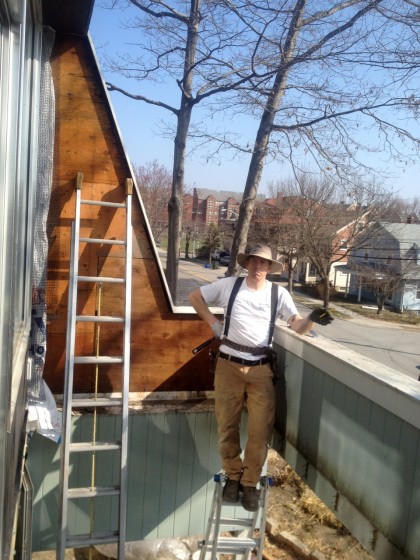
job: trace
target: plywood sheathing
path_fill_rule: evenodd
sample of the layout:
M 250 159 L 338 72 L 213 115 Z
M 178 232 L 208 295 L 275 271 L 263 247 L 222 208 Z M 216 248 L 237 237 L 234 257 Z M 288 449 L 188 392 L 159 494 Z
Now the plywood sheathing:
M 50 246 L 49 250 L 47 295 L 48 315 L 46 364 L 44 376 L 53 393 L 61 393 L 63 389 L 71 228 L 75 207 L 75 181 L 78 171 L 83 173 L 83 198 L 122 202 L 125 195 L 124 185 L 131 172 L 117 132 L 88 38 L 57 34 L 51 61 L 56 99 L 56 116 L 53 187 L 48 226 Z M 133 276 L 130 392 L 142 393 L 161 391 L 207 391 L 213 388 L 208 349 L 195 356 L 190 351 L 210 336 L 209 328 L 193 314 L 174 314 L 169 303 L 140 202 L 136 194 L 133 198 Z M 84 210 L 81 222 L 81 235 L 85 237 L 124 239 L 125 209 L 101 208 L 91 206 Z M 80 274 L 122 276 L 124 261 L 121 247 L 89 244 L 80 248 Z M 121 286 L 104 284 L 100 294 L 92 284 L 80 285 L 80 302 L 78 313 L 96 314 L 99 305 L 102 315 L 122 314 L 123 290 Z M 117 336 L 115 326 L 101 326 L 99 340 L 95 338 L 95 329 L 91 323 L 79 323 L 77 330 L 77 354 L 91 355 L 98 349 L 102 355 L 121 355 L 121 338 Z M 119 366 L 101 366 L 99 391 L 119 391 Z M 75 391 L 90 392 L 94 386 L 94 367 L 78 365 L 75 374 Z M 142 135 L 140 122 L 133 124 Z

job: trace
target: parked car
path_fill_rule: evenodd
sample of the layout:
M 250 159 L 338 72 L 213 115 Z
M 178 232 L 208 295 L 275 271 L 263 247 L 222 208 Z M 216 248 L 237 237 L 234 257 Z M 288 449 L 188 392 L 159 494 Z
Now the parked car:
M 220 263 L 220 259 L 228 255 L 229 255 L 229 253 L 225 251 L 221 250 L 217 250 L 213 252 L 211 256 L 213 261 L 219 261 Z
M 226 255 L 222 257 L 221 257 L 219 261 L 222 266 L 228 266 L 230 263 L 230 255 Z

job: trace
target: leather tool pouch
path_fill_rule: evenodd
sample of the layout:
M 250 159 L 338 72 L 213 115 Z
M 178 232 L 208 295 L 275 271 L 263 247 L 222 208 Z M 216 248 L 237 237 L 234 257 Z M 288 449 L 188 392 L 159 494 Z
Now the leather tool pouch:
M 213 375 L 215 374 L 216 367 L 218 359 L 219 354 L 219 350 L 217 349 L 212 349 L 209 351 L 210 361 L 210 374 Z
M 267 352 L 267 353 L 269 360 L 270 367 L 273 373 L 273 383 L 275 384 L 279 374 L 277 356 L 276 352 L 271 348 L 269 348 Z

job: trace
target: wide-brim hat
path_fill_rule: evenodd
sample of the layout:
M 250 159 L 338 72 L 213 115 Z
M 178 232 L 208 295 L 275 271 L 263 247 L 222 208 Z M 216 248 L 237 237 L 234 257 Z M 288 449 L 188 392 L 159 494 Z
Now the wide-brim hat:
M 258 244 L 253 246 L 249 252 L 245 253 L 239 253 L 237 257 L 237 261 L 241 267 L 247 269 L 247 261 L 250 256 L 256 256 L 267 260 L 271 262 L 271 272 L 281 272 L 283 269 L 283 265 L 281 262 L 277 261 L 272 258 L 272 251 L 267 245 Z

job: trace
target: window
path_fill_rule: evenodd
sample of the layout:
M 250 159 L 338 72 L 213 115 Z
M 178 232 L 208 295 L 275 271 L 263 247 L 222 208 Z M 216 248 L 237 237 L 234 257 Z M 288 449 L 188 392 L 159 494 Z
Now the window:
M 41 28 L 35 25 L 32 10 L 32 6 L 39 8 L 38 0 L 8 3 L 8 0 L 0 0 L 0 114 L 8 116 L 0 121 L 0 254 L 0 308 L 2 329 L 0 333 L 0 358 L 5 371 L 11 372 L 7 379 L 7 387 L 3 394 L 10 396 L 9 409 L 13 413 L 15 398 L 25 368 L 28 339 L 31 321 L 33 241 L 33 212 L 36 186 L 39 83 L 39 67 L 41 39 Z

